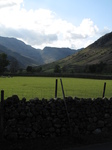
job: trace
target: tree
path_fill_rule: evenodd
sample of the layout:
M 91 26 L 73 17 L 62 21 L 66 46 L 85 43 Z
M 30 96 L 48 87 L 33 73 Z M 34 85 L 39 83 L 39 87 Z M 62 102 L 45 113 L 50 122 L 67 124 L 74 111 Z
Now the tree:
M 39 67 L 36 69 L 35 68 L 35 72 L 39 72 L 38 73 L 42 71 L 42 67 L 41 66 Z
M 32 72 L 33 70 L 32 66 L 28 66 L 26 69 L 27 72 Z
M 55 65 L 54 70 L 55 73 L 61 73 L 61 69 L 59 65 Z
M 10 65 L 10 69 L 11 73 L 14 73 L 18 71 L 19 69 L 19 65 L 17 60 L 15 59 L 11 61 Z
M 89 72 L 92 73 L 103 73 L 101 72 L 106 71 L 104 70 L 107 65 L 106 63 L 102 62 L 98 63 L 100 64 L 93 64 L 89 66 Z
M 63 73 L 67 72 L 67 67 L 65 66 L 62 67 L 62 71 Z
M 9 60 L 7 59 L 7 55 L 5 53 L 1 53 L 0 56 L 0 73 L 3 73 L 6 69 L 6 68 L 9 64 Z

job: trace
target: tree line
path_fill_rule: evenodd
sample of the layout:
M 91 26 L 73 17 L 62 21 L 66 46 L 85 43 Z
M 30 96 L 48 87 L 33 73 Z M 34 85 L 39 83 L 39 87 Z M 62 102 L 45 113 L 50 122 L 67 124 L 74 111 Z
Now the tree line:
M 3 74 L 4 72 L 17 73 L 17 72 L 22 73 L 23 70 L 27 72 L 24 73 L 28 72 L 26 73 L 33 73 L 37 72 L 38 73 L 42 71 L 42 67 L 35 68 L 31 66 L 27 66 L 27 68 L 25 69 L 20 68 L 18 61 L 15 59 L 11 59 L 11 60 L 10 62 L 7 56 L 8 55 L 4 53 L 0 53 L 0 74 Z
M 73 67 L 71 71 L 70 68 L 71 67 L 64 66 L 62 67 L 58 64 L 55 65 L 53 69 L 53 72 L 51 72 L 55 74 L 59 73 L 57 74 L 66 73 L 64 74 L 69 73 L 73 74 L 76 73 L 90 73 L 94 74 L 101 73 L 112 73 L 112 65 L 107 65 L 106 63 L 102 62 L 101 62 L 97 64 L 94 64 L 83 66 L 83 68 L 79 68 L 79 72 L 74 68 Z M 0 53 L 0 74 L 5 73 L 3 72 L 18 73 L 18 72 L 21 73 L 23 72 L 23 69 L 20 68 L 18 63 L 16 59 L 14 59 L 10 61 L 8 59 L 7 55 L 4 53 Z M 43 70 L 42 66 L 35 67 L 31 66 L 27 66 L 25 70 L 24 68 L 24 73 L 44 73 Z
M 6 68 L 9 64 L 9 60 L 7 59 L 7 55 L 5 53 L 1 53 L 0 56 L 0 72 L 3 73 L 6 71 Z
M 19 65 L 17 60 L 16 59 L 12 59 L 10 62 L 7 56 L 8 55 L 4 53 L 0 53 L 0 73 L 3 73 L 9 71 L 12 73 L 14 73 L 18 71 L 19 69 Z

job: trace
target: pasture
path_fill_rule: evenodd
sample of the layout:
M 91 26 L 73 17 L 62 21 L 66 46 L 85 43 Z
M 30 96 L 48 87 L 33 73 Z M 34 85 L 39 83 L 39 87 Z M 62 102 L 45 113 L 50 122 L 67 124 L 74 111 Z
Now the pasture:
M 13 95 L 18 95 L 21 100 L 24 96 L 27 100 L 37 97 L 40 99 L 44 98 L 48 99 L 56 97 L 55 96 L 55 80 L 58 79 L 58 97 L 62 97 L 62 93 L 60 81 L 60 78 L 50 77 L 0 77 L 0 91 L 3 90 L 5 91 L 5 99 Z M 102 80 L 90 79 L 72 78 L 61 78 L 63 82 L 64 92 L 65 90 L 65 96 L 69 96 L 83 98 L 93 98 L 102 97 L 104 82 L 106 82 L 106 88 L 105 97 L 109 98 L 112 97 L 112 80 Z

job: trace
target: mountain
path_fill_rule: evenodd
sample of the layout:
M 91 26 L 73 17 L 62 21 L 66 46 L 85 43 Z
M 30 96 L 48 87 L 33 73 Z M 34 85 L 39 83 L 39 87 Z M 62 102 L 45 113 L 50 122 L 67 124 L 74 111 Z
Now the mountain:
M 6 47 L 2 45 L 0 45 L 0 53 L 6 53 L 8 57 L 8 58 L 10 61 L 17 60 L 17 62 L 18 62 L 20 67 L 24 68 L 29 65 L 33 65 L 37 63 L 33 60 L 27 57 L 23 56 L 20 54 L 11 50 Z
M 32 47 L 29 45 L 27 45 L 23 42 L 14 38 L 2 37 L 0 37 L 0 44 L 11 50 L 13 52 L 17 52 L 15 53 L 25 57 L 24 63 L 26 63 L 23 65 L 27 66 L 27 64 L 31 63 L 29 64 L 31 65 L 38 65 L 43 64 L 43 63 L 40 52 L 41 51 L 40 49 L 36 49 Z M 29 63 L 28 62 L 29 60 Z
M 38 66 L 44 64 L 53 62 L 60 59 L 64 58 L 77 52 L 77 50 L 72 50 L 68 48 L 61 48 L 49 47 L 45 47 L 43 50 L 34 48 L 29 45 L 26 44 L 20 40 L 18 40 L 14 38 L 2 37 L 0 35 L 0 49 L 1 51 L 6 53 L 9 56 L 13 57 L 18 61 L 22 68 L 26 68 L 28 66 Z
M 43 59 L 45 64 L 48 63 L 53 62 L 57 60 L 59 60 L 66 57 L 71 55 L 77 52 L 78 52 L 78 51 L 70 49 L 71 48 L 62 48 L 50 47 L 46 47 L 41 51 L 42 57 Z
M 52 69 L 56 64 L 57 66 L 57 64 L 61 66 L 61 68 L 65 67 L 68 73 L 69 72 L 73 71 L 75 72 L 79 72 L 85 69 L 85 67 L 93 65 L 97 65 L 101 63 L 105 64 L 108 66 L 106 67 L 111 66 L 112 66 L 112 32 L 109 33 L 103 36 L 96 41 L 92 44 L 80 51 L 79 52 L 72 55 L 61 60 L 57 61 L 54 63 L 48 64 L 50 65 L 45 65 L 45 72 L 46 70 L 50 71 L 48 70 L 54 70 Z M 44 69 L 44 66 L 43 67 Z
M 97 63 L 103 62 L 108 64 L 112 64 L 112 59 L 111 61 L 112 55 L 112 32 L 110 33 L 109 33 L 103 36 L 96 41 L 92 44 L 87 47 L 83 50 L 78 53 L 67 58 L 62 61 L 67 61 L 69 63 L 73 65 L 73 64 L 80 65 L 99 64 Z

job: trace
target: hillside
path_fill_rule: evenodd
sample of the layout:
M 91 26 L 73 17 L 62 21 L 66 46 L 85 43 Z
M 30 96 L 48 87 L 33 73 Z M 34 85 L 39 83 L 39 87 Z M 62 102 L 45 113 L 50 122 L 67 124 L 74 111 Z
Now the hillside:
M 46 47 L 41 51 L 42 57 L 43 59 L 45 64 L 48 63 L 53 62 L 57 60 L 59 60 L 66 57 L 71 55 L 77 52 L 79 50 L 76 51 L 69 48 L 62 48 L 50 47 Z
M 72 72 L 70 71 L 76 72 L 80 72 L 85 69 L 85 67 L 92 65 L 96 65 L 102 63 L 108 65 L 106 66 L 111 66 L 112 64 L 112 32 L 110 33 L 109 33 L 100 38 L 92 44 L 87 47 L 79 52 L 63 59 L 50 64 L 45 66 L 45 68 L 43 65 L 43 67 L 45 71 L 48 70 L 48 71 L 53 70 L 53 69 L 56 64 L 60 65 L 61 68 L 65 67 L 67 71 L 68 72 Z
M 20 54 L 16 52 L 14 52 L 11 50 L 2 45 L 0 45 L 0 53 L 6 53 L 8 57 L 9 61 L 17 60 L 17 62 L 18 62 L 20 67 L 24 68 L 28 65 L 32 65 L 31 64 L 33 65 L 37 63 L 33 60 L 24 56 L 23 56 Z
M 38 49 L 36 49 L 32 47 L 29 45 L 27 45 L 23 42 L 14 38 L 2 37 L 0 37 L 0 44 L 11 50 L 11 51 L 16 53 L 17 55 L 14 57 L 19 60 L 17 61 L 21 61 L 20 58 L 18 58 L 19 55 L 24 56 L 24 65 L 27 66 L 28 64 L 31 65 L 38 65 L 43 64 L 42 58 L 41 57 L 40 50 Z
M 72 50 L 68 48 L 61 48 L 49 47 L 45 47 L 43 50 L 34 48 L 29 45 L 28 45 L 21 41 L 14 38 L 2 37 L 0 35 L 0 43 L 1 47 L 0 47 L 2 52 L 4 52 L 9 56 L 11 56 L 15 58 L 23 68 L 27 67 L 28 65 L 31 66 L 37 66 L 43 64 L 54 62 L 54 61 L 59 60 L 73 54 L 77 52 L 77 50 Z

